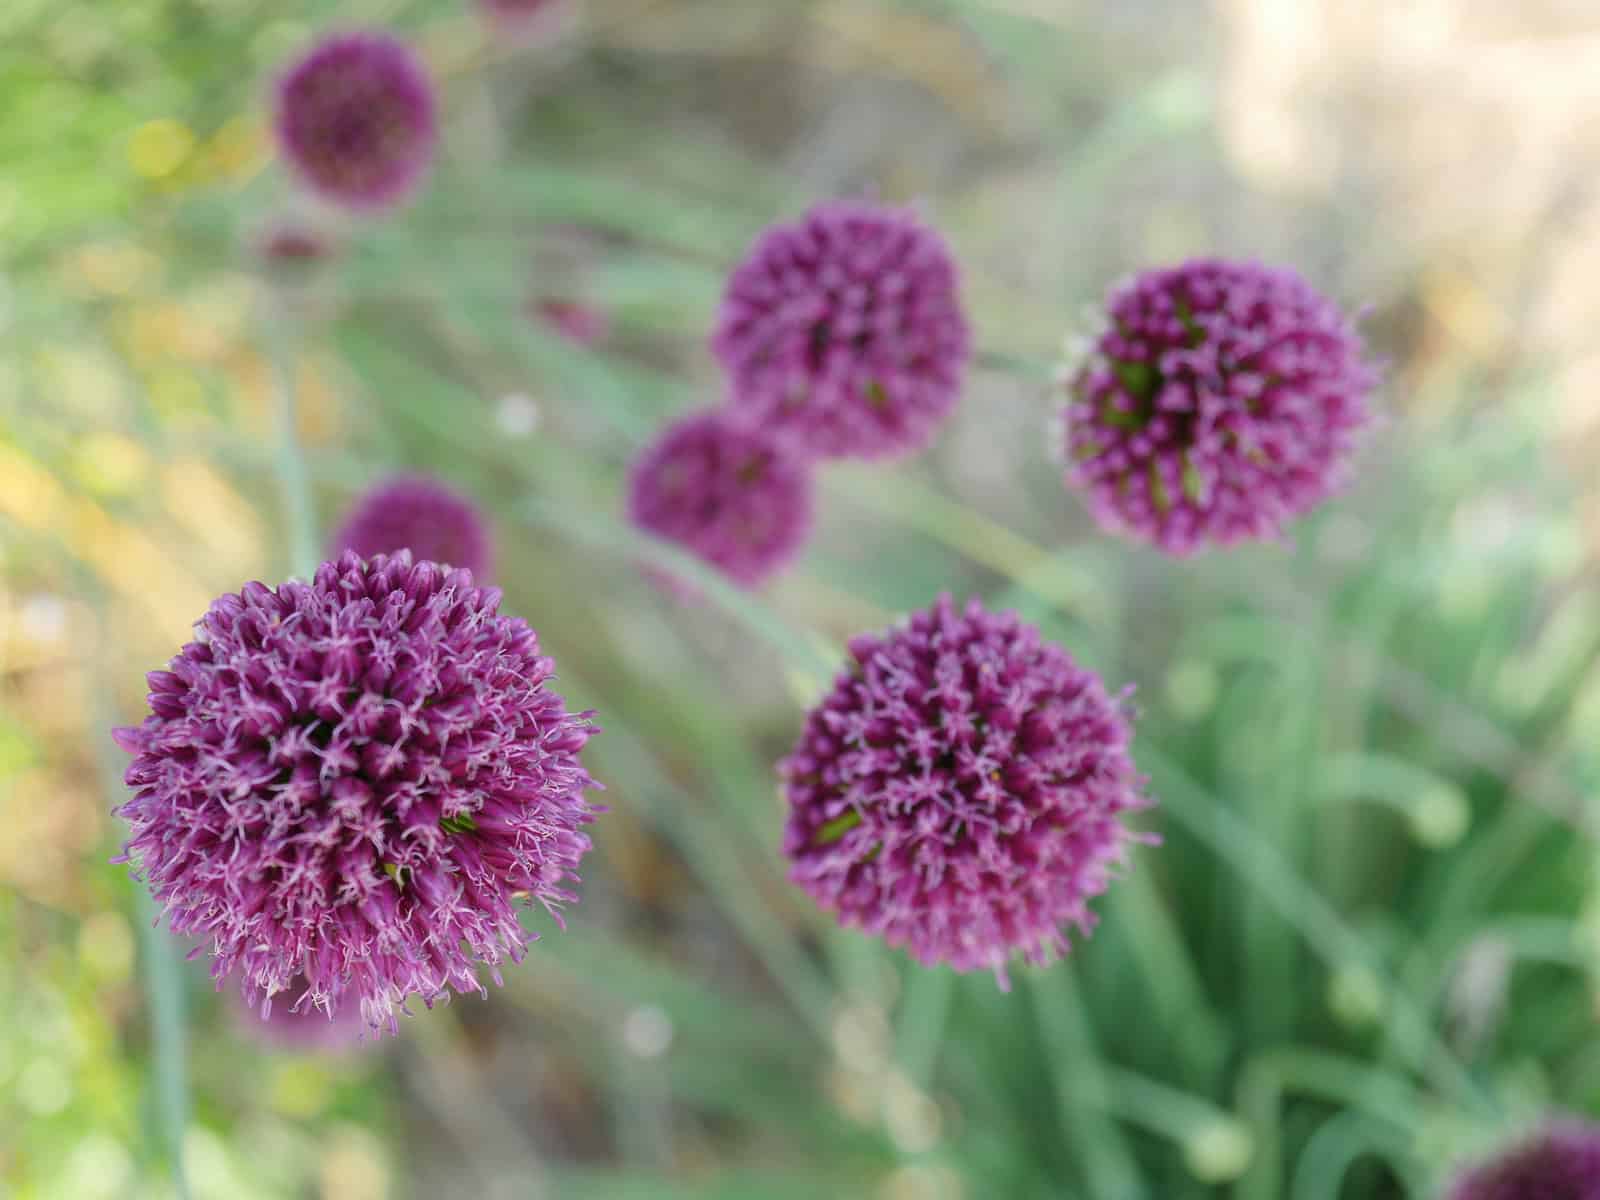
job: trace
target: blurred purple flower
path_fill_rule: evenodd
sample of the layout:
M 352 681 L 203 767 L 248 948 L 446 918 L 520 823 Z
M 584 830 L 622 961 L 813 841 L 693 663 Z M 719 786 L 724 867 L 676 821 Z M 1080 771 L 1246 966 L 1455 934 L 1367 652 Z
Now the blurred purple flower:
M 818 205 L 797 223 L 775 225 L 762 234 L 728 280 L 711 346 L 732 379 L 732 399 L 763 421 L 790 429 L 817 457 L 883 458 L 923 448 L 957 401 L 970 353 L 968 326 L 958 300 L 956 267 L 943 238 L 904 211 L 854 201 Z
M 582 827 L 593 819 L 580 751 L 594 731 L 587 713 L 573 714 L 547 685 L 554 667 L 523 620 L 498 615 L 499 591 L 475 587 L 469 572 L 414 560 L 408 552 L 366 560 L 352 552 L 319 567 L 312 582 L 252 583 L 217 600 L 168 669 L 149 675 L 151 713 L 139 727 L 115 730 L 118 743 L 135 757 L 125 776 L 135 795 L 117 810 L 132 828 L 120 861 L 135 863 L 177 934 L 210 937 L 218 983 L 238 967 L 245 1002 L 258 1006 L 305 978 L 290 1007 L 358 1012 L 368 1027 L 398 1029 L 395 1013 L 413 993 L 429 1005 L 454 991 L 484 991 L 474 966 L 486 963 L 497 984 L 502 961 L 520 961 L 532 937 L 518 922 L 517 901 L 536 900 L 549 909 L 576 898 L 566 887 L 591 842 Z
M 637 527 L 680 546 L 716 567 L 738 585 L 753 589 L 787 564 L 797 555 L 811 527 L 813 498 L 812 474 L 804 458 L 782 439 L 726 410 L 706 410 L 692 415 L 668 428 L 638 457 L 630 471 L 628 517 Z M 682 597 L 693 598 L 694 588 L 667 580 Z
M 1554 1125 L 1489 1162 L 1462 1174 L 1448 1191 L 1448 1200 L 1600 1200 L 1600 1126 L 1570 1122 Z
M 1292 271 L 1212 260 L 1195 260 L 1177 267 L 1148 271 L 1112 291 L 1104 328 L 1068 377 L 1063 440 L 1069 483 L 1084 490 L 1101 526 L 1141 538 L 1169 553 L 1185 556 L 1203 546 L 1280 536 L 1284 523 L 1316 505 L 1339 486 L 1357 432 L 1370 418 L 1368 400 L 1378 378 L 1349 319 Z
M 479 7 L 490 19 L 502 25 L 517 25 L 546 15 L 556 9 L 564 0 L 479 0 Z
M 487 575 L 492 559 L 491 541 L 484 522 L 471 502 L 433 479 L 420 475 L 400 475 L 381 482 L 360 495 L 331 541 L 331 553 L 336 556 L 347 549 L 366 557 L 408 548 L 415 559 L 465 568 L 481 579 Z
M 277 88 L 275 130 L 284 158 L 310 188 L 332 202 L 353 209 L 377 209 L 397 203 L 415 188 L 432 162 L 437 137 L 434 89 L 421 61 L 402 41 L 386 33 L 360 32 L 332 36 L 314 48 L 283 76 Z
M 285 1050 L 330 1053 L 351 1049 L 362 1042 L 366 1027 L 357 1004 L 346 1003 L 332 1013 L 312 1004 L 296 1005 L 297 999 L 308 990 L 307 979 L 302 975 L 296 975 L 280 995 L 272 999 L 265 1016 L 258 1006 L 239 1004 L 239 1019 L 249 1033 L 264 1042 Z
M 544 298 L 535 301 L 532 306 L 534 314 L 547 326 L 574 344 L 585 347 L 593 347 L 605 339 L 609 331 L 609 319 L 603 310 L 579 302 L 552 298 Z
M 1088 932 L 1095 919 L 1086 902 L 1103 891 L 1135 835 L 1122 824 L 1122 814 L 1150 805 L 1130 758 L 1131 723 L 1123 698 L 1108 695 L 1099 679 L 1010 613 L 992 615 L 974 598 L 961 613 L 947 596 L 881 636 L 858 636 L 849 646 L 851 661 L 810 715 L 797 745 L 779 768 L 789 806 L 785 850 L 792 862 L 791 879 L 843 922 L 905 947 L 924 965 L 946 962 L 957 970 L 992 969 L 1006 989 L 1005 964 L 1015 950 L 1037 965 L 1069 949 L 1064 925 Z

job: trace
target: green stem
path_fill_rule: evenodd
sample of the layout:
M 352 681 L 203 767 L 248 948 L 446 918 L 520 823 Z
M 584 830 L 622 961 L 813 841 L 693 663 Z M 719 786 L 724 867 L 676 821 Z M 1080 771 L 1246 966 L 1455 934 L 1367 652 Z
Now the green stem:
M 780 616 L 760 600 L 741 591 L 715 569 L 672 544 L 644 534 L 616 520 L 589 514 L 537 497 L 526 501 L 515 510 L 524 520 L 554 530 L 578 541 L 631 557 L 685 579 L 728 614 L 770 645 L 792 663 L 831 679 L 843 654 L 823 651 L 817 645 L 788 626 Z
M 908 970 L 904 986 L 905 992 L 898 1023 L 895 1057 L 907 1079 L 918 1087 L 926 1090 L 936 1067 L 948 1017 L 954 982 L 953 974 L 946 969 L 914 967 Z
M 835 470 L 828 481 L 829 489 L 856 504 L 911 527 L 973 562 L 996 572 L 1052 609 L 1080 621 L 1097 632 L 1104 632 L 1114 619 L 1115 606 L 1103 583 L 1090 571 L 1062 555 L 1052 556 L 1009 528 L 911 478 L 899 477 L 892 488 L 883 486 L 882 477 L 855 470 Z
M 608 709 L 604 739 L 595 744 L 594 751 L 607 770 L 607 777 L 630 792 L 633 811 L 673 842 L 709 893 L 718 900 L 755 957 L 762 963 L 801 1021 L 826 1045 L 831 1039 L 831 1016 L 837 999 L 828 979 L 802 952 L 750 872 L 736 846 L 722 833 L 723 821 L 693 821 L 697 806 L 695 799 L 671 780 L 671 774 L 647 742 L 616 709 Z M 576 694 L 598 694 L 567 669 L 562 676 Z
M 288 320 L 280 312 L 269 315 L 274 391 L 274 407 L 278 442 L 276 472 L 279 480 L 288 532 L 289 569 L 291 574 L 309 578 L 321 560 L 308 474 L 298 435 L 296 368 L 293 339 L 282 326 Z
M 1149 1193 L 1134 1156 L 1119 1127 L 1109 1116 L 1105 1071 L 1069 964 L 1063 962 L 1029 981 L 1039 1026 L 1048 1053 L 1064 1132 L 1082 1159 L 1094 1196 L 1108 1200 L 1146 1197 Z
M 1415 1069 L 1432 1073 L 1464 1106 L 1490 1117 L 1498 1116 L 1499 1108 L 1446 1045 L 1413 997 L 1396 986 L 1364 939 L 1316 892 L 1310 889 L 1273 846 L 1191 780 L 1186 773 L 1147 744 L 1141 748 L 1139 758 L 1152 777 L 1155 794 L 1162 798 L 1162 809 L 1233 868 L 1267 898 L 1280 917 L 1297 930 L 1311 950 L 1331 968 L 1353 961 L 1365 965 L 1377 975 L 1391 998 L 1392 1027 L 1396 1043 Z
M 1408 1148 L 1404 1135 L 1376 1123 L 1362 1112 L 1345 1111 L 1329 1119 L 1307 1141 L 1293 1173 L 1292 1195 L 1295 1200 L 1336 1200 L 1344 1194 L 1344 1183 L 1351 1166 L 1362 1157 L 1375 1156 L 1387 1162 L 1406 1178 L 1415 1173 L 1410 1168 Z
M 1281 1112 L 1286 1095 L 1291 1092 L 1313 1096 L 1387 1123 L 1402 1132 L 1411 1128 L 1422 1101 L 1408 1084 L 1376 1067 L 1323 1051 L 1290 1046 L 1262 1053 L 1243 1064 L 1238 1090 L 1241 1110 L 1249 1115 L 1258 1138 L 1258 1152 L 1253 1165 L 1237 1191 L 1238 1200 L 1267 1200 L 1281 1194 Z
M 1167 909 L 1151 875 L 1151 864 L 1140 864 L 1117 887 L 1110 911 L 1126 925 L 1125 943 L 1146 977 L 1153 1002 L 1162 1015 L 1162 1026 L 1174 1039 L 1192 1085 L 1211 1081 L 1226 1059 L 1229 1033 L 1205 993 L 1204 985 L 1172 914 Z
M 1129 1070 L 1108 1065 L 1104 1074 L 1104 1099 L 1106 1111 L 1120 1119 L 1179 1143 L 1185 1142 L 1204 1130 L 1234 1121 L 1232 1114 L 1204 1097 L 1177 1089 Z
M 187 1077 L 183 1001 L 177 957 L 171 936 L 159 926 L 161 913 L 145 886 L 138 887 L 138 904 L 145 987 L 152 1014 L 155 1087 L 159 1118 L 166 1137 L 173 1182 L 178 1200 L 188 1200 L 189 1192 L 185 1170 L 183 1145 L 188 1115 Z
M 158 1121 L 164 1134 L 176 1200 L 189 1200 L 183 1146 L 189 1109 L 184 1024 L 184 1009 L 180 970 L 172 937 L 160 927 L 162 913 L 146 885 L 138 884 L 136 920 L 140 931 L 142 977 L 151 1016 L 154 1083 Z M 107 736 L 96 738 L 97 762 L 106 796 L 119 801 L 124 793 L 123 765 Z M 97 731 L 108 730 L 114 719 L 106 699 L 111 694 L 108 686 L 95 689 L 94 726 Z M 97 625 L 102 641 L 107 640 L 105 616 L 96 582 L 84 572 L 81 576 L 85 593 L 96 598 Z
M 1058 366 L 1054 363 L 1001 351 L 979 351 L 975 356 L 975 365 L 980 369 L 1011 376 L 1030 382 L 1054 382 Z

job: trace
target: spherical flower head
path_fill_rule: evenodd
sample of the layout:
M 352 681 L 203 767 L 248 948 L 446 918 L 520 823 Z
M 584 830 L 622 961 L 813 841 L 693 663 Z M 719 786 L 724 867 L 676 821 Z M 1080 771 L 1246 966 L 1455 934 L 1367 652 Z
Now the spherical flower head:
M 812 473 L 804 456 L 783 438 L 723 409 L 698 412 L 665 430 L 636 460 L 631 470 L 627 515 L 639 529 L 676 544 L 722 571 L 733 583 L 749 589 L 760 585 L 795 558 L 810 531 L 813 505 Z M 692 587 L 666 579 L 662 581 L 686 600 L 696 595 Z
M 1100 524 L 1182 556 L 1203 547 L 1280 536 L 1285 522 L 1316 505 L 1339 486 L 1357 432 L 1369 419 L 1368 398 L 1378 378 L 1349 319 L 1292 271 L 1213 260 L 1195 260 L 1177 267 L 1146 272 L 1112 291 L 1105 327 L 1067 376 L 1064 443 L 1069 483 L 1083 489 Z
M 943 238 L 905 211 L 857 202 L 818 205 L 797 223 L 776 225 L 762 234 L 728 280 L 711 346 L 731 377 L 733 399 L 766 421 L 791 429 L 814 456 L 874 458 L 902 455 L 924 447 L 957 401 L 970 354 L 969 331 L 957 294 L 957 268 Z
M 789 807 L 785 844 L 793 880 L 842 921 L 908 949 L 924 966 L 944 962 L 958 970 L 991 969 L 1006 988 L 1005 964 L 1015 951 L 1038 965 L 1067 950 L 1066 925 L 1087 933 L 1094 921 L 1087 902 L 1104 890 L 1134 835 L 1123 824 L 1123 814 L 1149 805 L 1130 758 L 1131 723 L 1124 696 L 1111 696 L 1096 676 L 1011 613 L 991 614 L 974 598 L 961 612 L 947 595 L 897 628 L 850 642 L 850 662 L 821 703 L 809 713 L 799 742 L 779 769 Z
M 348 549 L 364 557 L 409 549 L 415 559 L 463 567 L 480 578 L 487 575 L 492 559 L 491 541 L 486 525 L 471 502 L 433 479 L 418 475 L 402 475 L 380 482 L 358 498 L 332 540 L 331 551 L 335 556 Z
M 396 1012 L 412 994 L 430 1004 L 454 991 L 484 991 L 474 967 L 521 960 L 531 937 L 518 922 L 518 903 L 536 899 L 549 909 L 576 898 L 567 888 L 590 841 L 583 828 L 593 819 L 580 752 L 593 732 L 588 713 L 572 714 L 550 684 L 554 667 L 523 620 L 498 615 L 499 591 L 475 587 L 469 571 L 416 561 L 405 551 L 365 560 L 352 551 L 319 567 L 312 582 L 252 583 L 217 600 L 168 669 L 150 674 L 149 714 L 140 727 L 116 730 L 117 742 L 134 756 L 125 778 L 135 795 L 117 810 L 132 828 L 121 860 L 136 863 L 176 934 L 209 937 L 218 982 L 238 968 L 245 1001 L 259 1008 L 278 996 L 297 1011 L 358 1012 L 368 1028 L 397 1030 Z
M 310 188 L 331 202 L 350 209 L 371 210 L 394 205 L 415 190 L 432 161 L 437 138 L 434 88 L 422 63 L 403 42 L 385 33 L 357 32 L 333 36 L 311 50 L 282 77 L 277 88 L 275 126 L 278 143 L 287 162 Z
M 1447 1194 L 1448 1200 L 1600 1200 L 1600 1126 L 1571 1122 L 1550 1127 L 1493 1160 L 1461 1175 Z

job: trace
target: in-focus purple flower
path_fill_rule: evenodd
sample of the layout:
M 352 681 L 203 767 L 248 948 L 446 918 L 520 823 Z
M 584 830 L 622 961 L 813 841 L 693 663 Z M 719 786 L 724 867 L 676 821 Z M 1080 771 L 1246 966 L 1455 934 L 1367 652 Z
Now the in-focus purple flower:
M 1600 1125 L 1568 1122 L 1551 1126 L 1494 1159 L 1459 1176 L 1447 1194 L 1448 1200 L 1600 1200 Z
M 553 298 L 542 298 L 532 304 L 533 312 L 543 323 L 569 341 L 583 347 L 593 347 L 605 339 L 609 331 L 609 319 L 603 310 L 576 301 Z
M 1102 526 L 1136 536 L 1171 554 L 1189 554 L 1208 542 L 1219 545 L 1279 536 L 1285 523 L 1316 505 L 1339 486 L 1357 433 L 1370 417 L 1368 399 L 1378 378 L 1349 319 L 1292 271 L 1214 260 L 1198 260 L 1141 274 L 1111 292 L 1104 328 L 1068 375 L 1063 439 L 1069 483 L 1082 489 Z
M 307 980 L 301 975 L 293 978 L 280 997 L 269 1001 L 267 1011 L 238 1001 L 238 1019 L 248 1033 L 266 1043 L 284 1050 L 309 1052 L 334 1053 L 351 1049 L 363 1041 L 366 1027 L 357 1004 L 348 1003 L 331 1013 L 313 1004 L 296 1005 L 298 998 L 307 991 Z
M 351 209 L 375 209 L 395 204 L 413 191 L 431 164 L 437 139 L 434 89 L 422 63 L 403 41 L 382 32 L 357 32 L 332 36 L 314 48 L 282 77 L 277 88 L 275 123 L 277 141 L 287 162 L 309 187 L 330 201 Z
M 1095 919 L 1086 902 L 1103 891 L 1135 835 L 1123 823 L 1123 814 L 1149 805 L 1130 758 L 1131 724 L 1124 697 L 1108 695 L 1100 680 L 1012 613 L 990 614 L 975 598 L 960 612 L 948 596 L 882 635 L 857 637 L 849 646 L 851 661 L 822 702 L 810 712 L 797 745 L 779 767 L 789 807 L 785 843 L 793 881 L 846 923 L 905 947 L 924 965 L 945 962 L 959 971 L 991 968 L 1006 988 L 1005 965 L 1014 951 L 1038 965 L 1067 950 L 1066 925 L 1087 933 Z
M 957 401 L 970 354 L 969 331 L 957 294 L 957 269 L 943 238 L 905 211 L 853 201 L 819 205 L 797 222 L 766 229 L 728 280 L 711 346 L 732 379 L 732 399 L 764 421 L 790 429 L 816 456 L 881 458 L 904 454 L 924 447 Z
M 636 460 L 631 470 L 627 512 L 631 521 L 646 532 L 675 543 L 714 566 L 743 588 L 754 588 L 793 560 L 810 531 L 813 502 L 812 474 L 805 458 L 781 437 L 726 410 L 707 410 L 690 416 L 665 430 Z M 693 597 L 694 589 L 667 581 L 681 596 Z
M 353 1007 L 370 1028 L 397 1030 L 396 1010 L 413 994 L 430 1004 L 454 991 L 485 991 L 474 967 L 521 960 L 532 937 L 518 922 L 518 903 L 536 899 L 549 909 L 576 898 L 567 887 L 591 842 L 583 829 L 594 814 L 583 793 L 595 785 L 579 761 L 593 714 L 570 712 L 549 685 L 554 667 L 523 620 L 498 615 L 500 592 L 476 587 L 469 572 L 414 560 L 408 552 L 365 559 L 350 551 L 305 582 L 293 580 L 273 589 L 256 582 L 217 600 L 168 669 L 149 675 L 151 712 L 140 727 L 116 730 L 117 742 L 134 757 L 125 779 L 135 795 L 117 810 L 132 828 L 120 861 L 135 862 L 176 934 L 210 937 L 218 983 L 238 968 L 245 1002 L 257 1006 L 298 987 L 278 1002 L 340 1014 Z
M 492 557 L 491 540 L 485 523 L 471 502 L 438 482 L 422 475 L 401 475 L 382 481 L 360 496 L 331 540 L 331 553 L 336 556 L 347 549 L 366 557 L 408 548 L 415 559 L 463 567 L 481 579 L 488 574 Z

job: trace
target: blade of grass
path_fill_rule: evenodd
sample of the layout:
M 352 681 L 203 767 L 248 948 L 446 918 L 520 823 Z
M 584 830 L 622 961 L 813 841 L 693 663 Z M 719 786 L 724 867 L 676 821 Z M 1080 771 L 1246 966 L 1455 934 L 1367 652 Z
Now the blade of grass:
M 321 557 L 313 504 L 304 456 L 299 441 L 296 384 L 296 340 L 291 332 L 288 317 L 281 313 L 268 311 L 266 319 L 274 384 L 274 410 L 278 441 L 276 465 L 288 533 L 289 570 L 291 574 L 308 578 L 314 573 Z
M 1053 1077 L 1063 1132 L 1081 1156 L 1092 1194 L 1100 1200 L 1129 1200 L 1150 1195 L 1136 1159 L 1117 1125 L 1104 1116 L 1107 1105 L 1104 1072 L 1069 963 L 1059 963 L 1048 971 L 1030 975 L 1029 988 L 1041 1032 L 1050 1056 L 1048 1067 Z
M 1435 1075 L 1460 1104 L 1493 1118 L 1499 1108 L 1448 1048 L 1416 1003 L 1390 980 L 1376 954 L 1321 896 L 1310 889 L 1273 846 L 1261 839 L 1252 828 L 1209 795 L 1161 753 L 1145 745 L 1135 757 L 1151 775 L 1156 794 L 1162 797 L 1162 812 L 1169 813 L 1263 894 L 1286 922 L 1299 931 L 1309 947 L 1332 968 L 1353 961 L 1369 967 L 1391 993 L 1396 1034 L 1413 1068 Z
M 1387 1123 L 1403 1134 L 1413 1129 L 1422 1103 L 1411 1087 L 1376 1066 L 1316 1049 L 1285 1047 L 1258 1055 L 1247 1062 L 1240 1075 L 1238 1087 L 1240 1109 L 1251 1117 L 1258 1139 L 1258 1155 L 1236 1192 L 1241 1200 L 1276 1200 L 1281 1194 L 1281 1110 L 1285 1094 L 1292 1090 L 1351 1108 Z
M 936 1069 L 950 1008 L 954 983 L 954 975 L 946 969 L 909 966 L 906 971 L 896 1035 L 895 1058 L 908 1080 L 923 1090 L 927 1089 Z
M 786 658 L 824 678 L 830 678 L 840 656 L 820 653 L 815 642 L 795 631 L 767 605 L 729 583 L 721 573 L 678 548 L 645 535 L 616 520 L 577 512 L 543 499 L 531 499 L 516 509 L 523 519 L 573 539 L 655 567 L 687 581 Z

